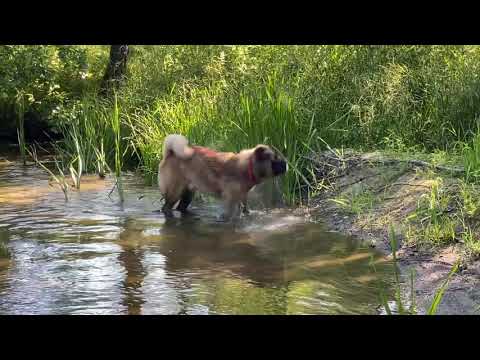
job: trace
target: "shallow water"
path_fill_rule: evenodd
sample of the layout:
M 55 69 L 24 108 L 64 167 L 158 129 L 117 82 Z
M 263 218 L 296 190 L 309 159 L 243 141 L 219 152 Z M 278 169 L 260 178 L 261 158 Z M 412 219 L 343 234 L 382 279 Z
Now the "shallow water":
M 46 173 L 32 166 L 23 167 L 17 162 L 7 163 L 0 160 L 0 241 L 4 242 L 10 254 L 9 258 L 0 258 L 0 314 L 374 314 L 379 304 L 380 289 L 389 290 L 392 271 L 391 265 L 379 254 L 350 238 L 326 231 L 321 224 L 296 215 L 290 210 L 255 211 L 235 225 L 217 222 L 220 210 L 214 203 L 194 203 L 193 216 L 166 220 L 157 210 L 161 207 L 160 196 L 156 188 L 143 185 L 142 180 L 132 175 L 124 177 L 125 202 L 120 205 L 116 191 L 109 196 L 113 183 L 112 179 L 98 180 L 94 177 L 85 177 L 80 192 L 70 191 L 70 201 L 66 203 L 63 194 L 57 186 L 49 186 Z

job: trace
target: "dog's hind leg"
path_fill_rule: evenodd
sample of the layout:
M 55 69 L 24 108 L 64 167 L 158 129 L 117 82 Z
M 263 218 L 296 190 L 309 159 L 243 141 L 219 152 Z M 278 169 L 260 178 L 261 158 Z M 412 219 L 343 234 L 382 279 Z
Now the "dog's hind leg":
M 180 190 L 176 189 L 170 189 L 165 195 L 165 203 L 163 207 L 162 206 L 162 211 L 165 215 L 167 217 L 173 217 L 173 208 L 178 201 L 180 200 L 182 194 L 182 190 L 180 187 Z
M 187 213 L 187 209 L 188 207 L 191 203 L 193 199 L 194 192 L 186 188 L 183 192 L 179 203 L 176 209 L 181 212 L 183 213 Z
M 164 213 L 165 217 L 173 217 L 173 210 L 172 212 L 173 207 L 177 201 L 172 201 L 172 200 L 165 197 L 165 203 L 161 211 Z

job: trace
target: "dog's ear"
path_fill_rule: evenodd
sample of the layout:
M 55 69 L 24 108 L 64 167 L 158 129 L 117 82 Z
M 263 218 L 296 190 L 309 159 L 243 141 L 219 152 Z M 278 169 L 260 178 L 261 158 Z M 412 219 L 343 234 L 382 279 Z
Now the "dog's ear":
M 254 153 L 257 160 L 263 161 L 264 160 L 268 160 L 269 158 L 268 149 L 266 146 L 262 145 L 258 145 L 255 149 Z

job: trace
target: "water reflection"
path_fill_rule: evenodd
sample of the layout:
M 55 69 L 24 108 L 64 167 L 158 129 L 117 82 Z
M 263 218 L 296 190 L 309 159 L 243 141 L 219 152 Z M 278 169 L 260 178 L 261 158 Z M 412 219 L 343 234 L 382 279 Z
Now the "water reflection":
M 113 182 L 93 179 L 78 193 L 72 193 L 70 201 L 66 204 L 60 191 L 49 190 L 47 177 L 33 167 L 20 171 L 18 163 L 0 166 L 0 194 L 3 198 L 0 214 L 0 236 L 6 238 L 11 259 L 0 263 L 0 313 L 9 314 L 347 314 L 374 313 L 378 303 L 379 287 L 389 287 L 391 269 L 389 263 L 369 249 L 362 247 L 353 239 L 326 232 L 320 225 L 292 215 L 289 211 L 257 212 L 237 225 L 230 225 L 217 222 L 218 209 L 213 205 L 205 204 L 194 210 L 194 216 L 166 220 L 157 212 L 159 193 L 153 188 L 144 186 L 137 178 L 130 176 L 125 179 L 125 203 L 121 207 L 115 196 L 107 197 Z M 27 188 L 21 202 L 15 201 L 14 191 Z

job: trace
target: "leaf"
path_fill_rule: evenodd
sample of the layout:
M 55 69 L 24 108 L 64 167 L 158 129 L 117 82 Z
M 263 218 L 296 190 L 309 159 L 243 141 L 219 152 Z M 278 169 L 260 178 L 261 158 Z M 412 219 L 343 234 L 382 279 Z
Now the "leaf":
M 385 295 L 383 291 L 381 289 L 380 293 L 381 301 L 388 315 L 392 315 L 392 312 L 388 304 L 388 302 Z
M 427 313 L 427 315 L 435 315 L 438 309 L 438 307 L 442 299 L 450 281 L 453 275 L 458 271 L 459 263 L 457 262 L 452 268 L 447 278 L 442 285 L 437 291 L 435 295 L 432 303 Z

